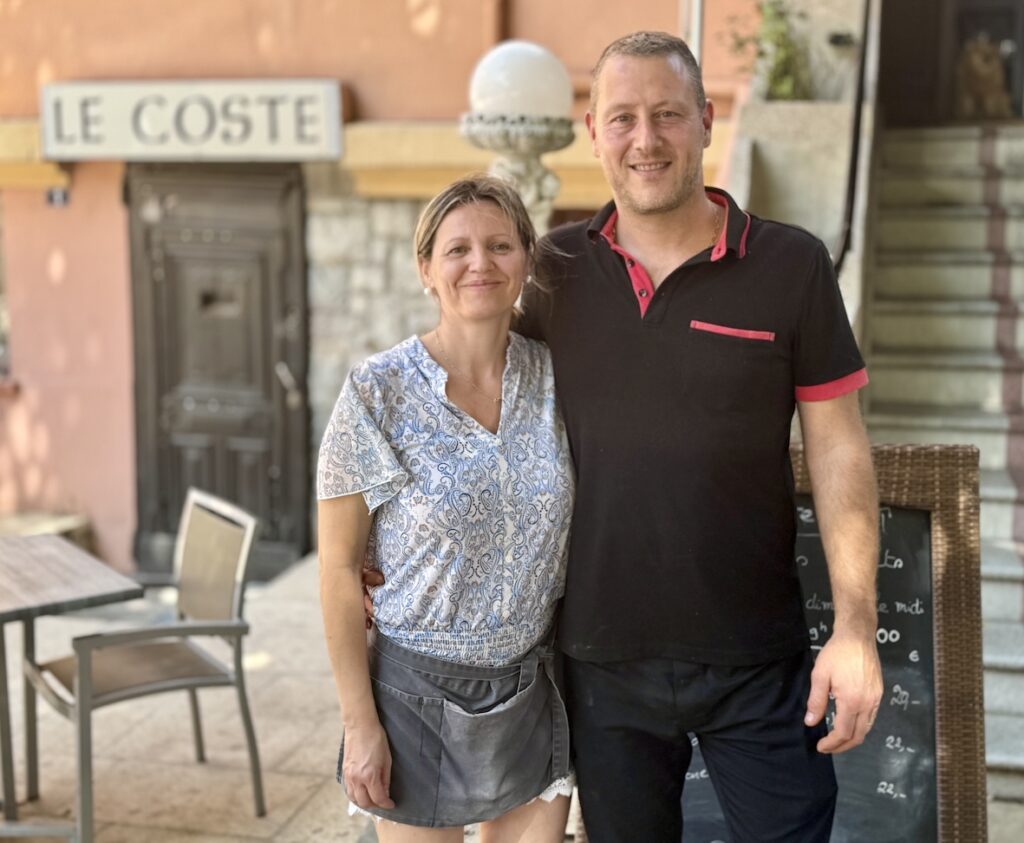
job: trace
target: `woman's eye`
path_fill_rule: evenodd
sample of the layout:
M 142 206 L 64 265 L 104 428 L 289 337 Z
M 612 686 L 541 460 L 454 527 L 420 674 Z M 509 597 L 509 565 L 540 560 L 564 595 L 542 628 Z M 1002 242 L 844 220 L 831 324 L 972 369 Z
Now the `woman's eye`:
M 497 243 L 492 246 L 492 250 L 499 252 L 504 253 L 511 251 L 511 245 L 506 243 Z

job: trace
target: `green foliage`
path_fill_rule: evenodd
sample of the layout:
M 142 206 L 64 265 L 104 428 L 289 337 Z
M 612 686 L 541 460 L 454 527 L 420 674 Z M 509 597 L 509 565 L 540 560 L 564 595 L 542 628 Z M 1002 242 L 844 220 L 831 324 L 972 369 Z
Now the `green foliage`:
M 753 68 L 761 80 L 764 98 L 768 100 L 804 100 L 814 98 L 806 42 L 793 33 L 792 19 L 807 17 L 803 12 L 795 11 L 786 0 L 758 0 L 757 6 L 761 16 L 760 26 L 755 33 L 741 33 L 733 29 L 731 33 L 732 48 L 735 53 L 754 57 Z

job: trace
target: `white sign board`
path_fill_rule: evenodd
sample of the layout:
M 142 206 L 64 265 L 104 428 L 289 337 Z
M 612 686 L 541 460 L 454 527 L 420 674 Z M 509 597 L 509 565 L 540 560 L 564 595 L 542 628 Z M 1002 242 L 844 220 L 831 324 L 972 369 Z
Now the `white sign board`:
M 341 124 L 339 83 L 331 80 L 196 80 L 188 81 L 104 82 L 70 82 L 45 85 L 42 92 L 41 119 L 44 158 L 57 161 L 96 160 L 150 161 L 300 161 L 341 157 Z

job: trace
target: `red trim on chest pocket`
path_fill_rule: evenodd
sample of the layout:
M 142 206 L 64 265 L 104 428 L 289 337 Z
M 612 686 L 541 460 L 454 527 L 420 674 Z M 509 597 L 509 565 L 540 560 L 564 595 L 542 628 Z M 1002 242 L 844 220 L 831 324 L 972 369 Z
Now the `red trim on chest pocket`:
M 752 340 L 772 342 L 775 340 L 775 333 L 768 331 L 759 331 L 734 328 L 696 320 L 692 320 L 690 324 L 691 329 Z

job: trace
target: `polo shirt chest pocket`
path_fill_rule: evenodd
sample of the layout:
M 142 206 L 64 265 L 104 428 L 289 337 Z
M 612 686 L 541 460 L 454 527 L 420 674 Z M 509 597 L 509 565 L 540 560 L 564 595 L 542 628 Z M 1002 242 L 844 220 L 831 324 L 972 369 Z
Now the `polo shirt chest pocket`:
M 711 410 L 722 412 L 750 412 L 774 402 L 785 383 L 787 360 L 773 331 L 733 327 L 728 325 L 693 320 L 690 325 L 684 346 L 684 388 L 688 399 Z

